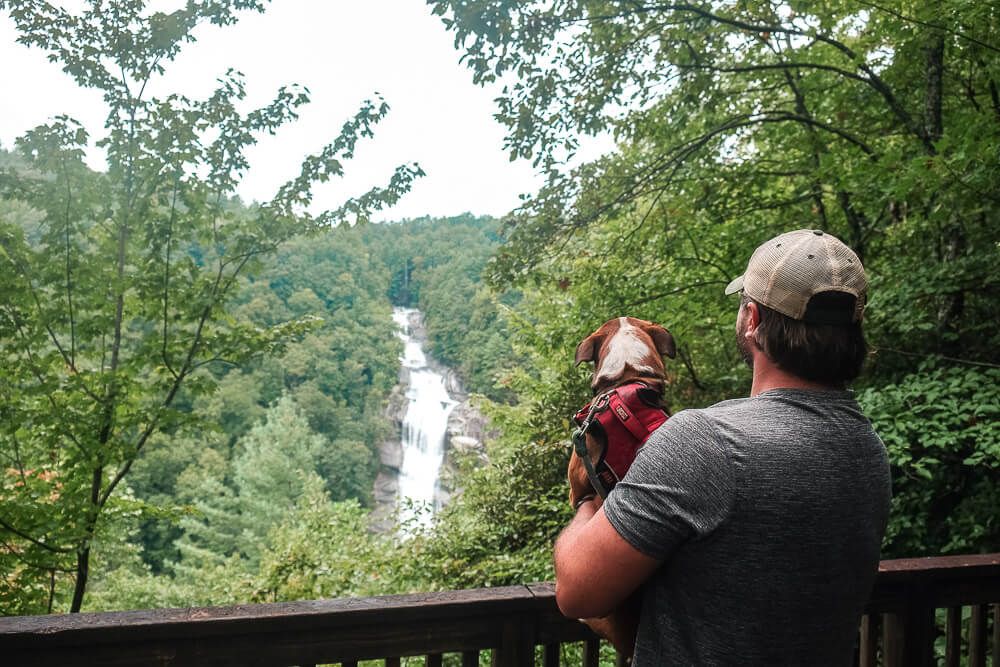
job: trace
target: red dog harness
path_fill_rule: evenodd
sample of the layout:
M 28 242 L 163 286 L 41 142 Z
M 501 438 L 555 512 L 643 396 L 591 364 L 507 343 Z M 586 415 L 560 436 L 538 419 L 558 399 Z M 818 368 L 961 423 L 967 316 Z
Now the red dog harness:
M 582 460 L 594 489 L 604 498 L 629 469 L 639 450 L 651 434 L 669 418 L 669 414 L 660 406 L 658 393 L 642 382 L 632 382 L 612 389 L 600 395 L 573 416 L 578 427 L 573 434 L 574 450 Z M 596 429 L 601 429 L 606 437 L 607 444 L 596 465 L 592 464 L 586 445 L 585 434 Z

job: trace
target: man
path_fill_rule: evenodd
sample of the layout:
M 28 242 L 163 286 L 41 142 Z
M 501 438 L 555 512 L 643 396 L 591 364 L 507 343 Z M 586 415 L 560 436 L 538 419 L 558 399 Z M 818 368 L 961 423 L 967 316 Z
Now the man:
M 601 506 L 588 489 L 571 489 L 578 514 L 555 543 L 556 602 L 567 617 L 588 618 L 605 616 L 642 585 L 643 597 L 634 661 L 636 667 L 671 665 L 850 665 L 860 616 L 873 584 L 889 508 L 890 481 L 885 449 L 846 386 L 858 375 L 867 351 L 861 327 L 867 284 L 860 260 L 845 244 L 823 231 L 797 230 L 768 241 L 755 250 L 744 275 L 733 281 L 725 292 L 742 294 L 737 320 L 737 343 L 754 374 L 750 397 L 677 413 L 650 437 L 627 474 Z

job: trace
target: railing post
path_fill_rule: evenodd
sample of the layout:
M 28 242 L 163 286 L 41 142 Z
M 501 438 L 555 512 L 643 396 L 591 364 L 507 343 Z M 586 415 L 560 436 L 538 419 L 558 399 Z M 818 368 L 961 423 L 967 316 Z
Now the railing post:
M 972 605 L 971 610 L 969 629 L 969 667 L 986 667 L 987 639 L 987 605 Z
M 876 667 L 877 663 L 878 639 L 878 614 L 865 614 L 862 618 L 860 627 L 859 648 L 859 667 Z
M 534 646 L 536 618 L 534 614 L 525 614 L 519 618 L 515 617 L 504 619 L 501 637 L 501 645 L 494 650 L 492 656 L 492 667 L 533 667 L 534 661 Z
M 962 630 L 962 606 L 952 606 L 947 609 L 945 631 L 946 635 L 945 646 L 945 667 L 959 667 L 961 662 Z
M 600 640 L 596 638 L 586 640 L 584 643 L 583 658 L 583 667 L 598 667 L 599 663 L 600 645 Z
M 913 597 L 904 610 L 884 614 L 883 620 L 884 629 L 883 642 L 883 653 L 886 667 L 934 667 L 935 663 L 933 648 L 935 633 L 935 610 L 918 597 Z
M 1000 667 L 1000 603 L 992 605 L 993 611 L 993 627 L 992 638 L 993 652 L 992 663 L 993 667 Z

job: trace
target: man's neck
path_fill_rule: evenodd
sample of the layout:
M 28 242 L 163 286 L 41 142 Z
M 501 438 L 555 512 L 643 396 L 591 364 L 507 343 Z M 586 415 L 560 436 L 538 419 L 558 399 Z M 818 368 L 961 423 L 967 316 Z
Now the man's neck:
M 836 390 L 842 388 L 807 380 L 784 371 L 762 353 L 758 353 L 754 360 L 752 385 L 750 395 L 752 397 L 769 390 L 785 388 L 825 391 Z

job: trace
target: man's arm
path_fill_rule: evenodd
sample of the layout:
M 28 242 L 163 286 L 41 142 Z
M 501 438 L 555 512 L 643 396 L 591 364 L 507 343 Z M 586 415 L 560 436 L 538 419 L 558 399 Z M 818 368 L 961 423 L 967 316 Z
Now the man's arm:
M 554 549 L 556 576 L 556 598 L 560 611 L 567 617 L 584 618 L 604 616 L 610 613 L 649 577 L 661 562 L 640 552 L 623 539 L 607 519 L 603 510 L 593 501 L 582 502 L 574 518 L 557 539 Z

